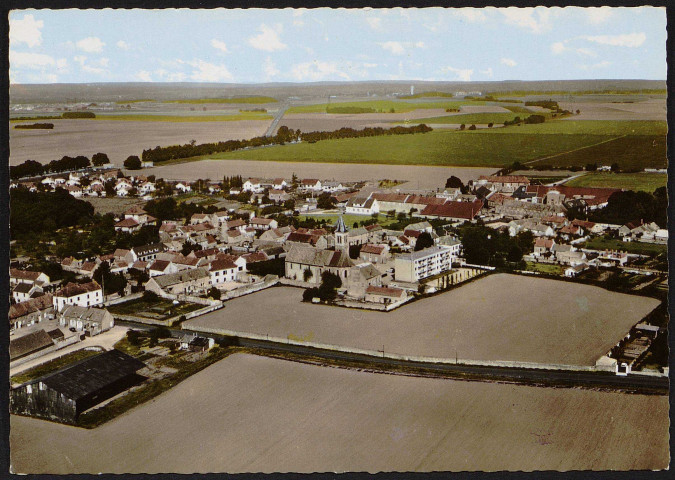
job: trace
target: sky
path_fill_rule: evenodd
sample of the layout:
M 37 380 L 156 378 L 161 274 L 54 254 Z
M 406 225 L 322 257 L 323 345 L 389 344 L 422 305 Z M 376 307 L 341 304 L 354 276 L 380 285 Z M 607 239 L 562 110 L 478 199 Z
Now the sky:
M 174 82 L 211 82 L 240 83 L 393 80 L 468 81 L 596 79 L 666 79 L 666 8 L 511 7 L 507 8 L 350 9 L 206 10 L 15 10 L 10 13 L 10 83 Z

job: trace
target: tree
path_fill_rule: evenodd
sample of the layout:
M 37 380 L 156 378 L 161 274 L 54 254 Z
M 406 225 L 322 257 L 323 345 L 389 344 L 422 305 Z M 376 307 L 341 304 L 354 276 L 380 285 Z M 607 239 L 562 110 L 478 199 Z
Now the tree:
M 313 276 L 313 273 L 310 268 L 305 268 L 305 270 L 303 272 L 303 278 L 304 282 L 308 282 Z
M 123 162 L 124 167 L 130 170 L 137 170 L 141 168 L 141 161 L 139 157 L 134 155 L 127 157 L 127 159 Z
M 306 302 L 311 302 L 313 298 L 319 297 L 319 292 L 318 288 L 308 288 L 310 289 L 305 289 L 303 293 L 303 301 Z
M 466 126 L 465 124 L 461 124 L 460 126 L 460 130 L 465 130 Z
M 220 290 L 215 287 L 212 287 L 208 292 L 208 296 L 214 299 L 215 300 L 220 300 L 221 296 L 221 294 Z
M 414 251 L 418 251 L 430 247 L 434 245 L 434 241 L 431 235 L 427 232 L 422 232 L 417 239 L 415 244 Z
M 447 179 L 445 184 L 445 188 L 458 188 L 462 189 L 464 186 L 463 182 L 459 178 L 455 176 L 452 176 Z
M 588 163 L 590 164 L 586 164 L 585 169 L 587 171 L 597 171 L 598 165 L 597 167 L 597 163 Z
M 577 116 L 578 115 L 580 114 L 580 110 L 578 108 L 576 111 Z
M 477 128 L 475 124 L 473 124 L 467 129 L 470 130 L 476 130 L 476 128 Z
M 317 207 L 325 210 L 334 208 L 336 202 L 334 198 L 328 193 L 324 191 L 317 199 Z
M 612 164 L 610 168 L 611 168 L 611 171 L 615 173 L 619 173 L 620 172 L 620 168 L 619 164 L 615 162 L 615 163 Z
M 492 128 L 493 127 L 493 123 L 491 122 L 489 123 L 488 124 L 488 128 Z
M 342 282 L 338 276 L 330 272 L 327 271 L 322 273 L 322 280 L 321 284 L 318 289 L 318 293 L 320 298 L 324 301 L 329 301 L 334 300 L 337 296 L 337 292 L 336 290 L 342 286 Z
M 93 166 L 102 166 L 102 165 L 110 163 L 110 161 L 106 153 L 97 153 L 92 156 L 92 162 Z

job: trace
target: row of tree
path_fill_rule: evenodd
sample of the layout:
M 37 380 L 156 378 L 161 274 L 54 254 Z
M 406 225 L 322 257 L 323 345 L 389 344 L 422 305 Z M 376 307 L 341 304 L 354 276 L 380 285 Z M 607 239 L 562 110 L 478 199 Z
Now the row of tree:
M 75 157 L 65 156 L 58 160 L 53 160 L 45 164 L 32 160 L 27 160 L 20 165 L 10 166 L 10 178 L 15 179 L 39 176 L 51 173 L 57 173 L 65 171 L 70 171 L 82 169 L 92 166 L 101 166 L 110 162 L 108 156 L 103 153 L 97 153 L 93 155 L 91 162 L 86 156 L 77 156 Z
M 545 115 L 538 115 L 534 114 L 529 116 L 522 120 L 518 115 L 513 120 L 509 121 L 508 120 L 504 122 L 504 126 L 514 125 L 522 123 L 529 124 L 537 124 L 545 122 Z

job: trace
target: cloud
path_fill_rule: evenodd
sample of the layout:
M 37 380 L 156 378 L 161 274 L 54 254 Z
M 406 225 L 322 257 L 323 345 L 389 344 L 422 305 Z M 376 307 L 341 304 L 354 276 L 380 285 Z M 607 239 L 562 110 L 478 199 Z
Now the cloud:
M 81 50 L 90 53 L 100 53 L 105 45 L 98 37 L 88 37 L 83 39 L 76 42 L 76 47 Z
M 205 82 L 220 82 L 229 80 L 233 80 L 233 76 L 223 64 L 218 65 L 206 62 L 202 60 L 198 60 L 190 63 L 189 64 L 197 69 L 191 74 L 190 78 L 196 81 Z
M 266 51 L 276 51 L 286 49 L 287 45 L 281 42 L 279 35 L 281 32 L 282 28 L 281 24 L 277 24 L 275 28 L 269 27 L 262 23 L 259 29 L 261 33 L 248 39 L 249 45 L 256 49 Z
M 186 77 L 185 73 L 179 72 L 169 72 L 164 69 L 157 69 L 154 73 L 161 81 L 172 82 L 179 82 L 184 81 Z M 150 78 L 149 73 L 147 78 Z M 147 71 L 143 73 L 148 73 Z
M 88 57 L 81 55 L 77 55 L 73 57 L 74 61 L 79 64 L 82 71 L 89 73 L 100 75 L 106 73 L 105 67 L 108 67 L 109 63 L 109 59 L 104 57 L 97 60 L 93 60 L 92 62 L 88 62 Z
M 480 73 L 488 77 L 493 77 L 493 69 L 490 67 L 485 70 L 480 71 Z
M 291 74 L 297 81 L 319 81 L 331 77 L 338 77 L 346 80 L 350 80 L 349 75 L 339 69 L 336 62 L 324 62 L 316 60 L 315 61 L 302 63 L 293 65 L 291 69 Z
M 212 39 L 211 42 L 211 46 L 223 52 L 224 53 L 228 53 L 228 51 L 227 47 L 225 43 L 221 41 L 216 39 Z
M 381 30 L 382 28 L 381 18 L 377 17 L 367 17 L 366 20 L 369 26 L 374 30 Z
M 578 54 L 592 57 L 597 57 L 597 54 L 593 51 L 589 49 L 585 48 L 578 48 L 575 50 Z
M 136 79 L 137 79 L 143 82 L 150 82 L 154 81 L 152 80 L 150 72 L 146 71 L 141 71 L 137 73 L 136 74 Z
M 550 30 L 552 26 L 551 23 L 552 10 L 545 7 L 525 8 L 509 7 L 497 9 L 504 17 L 506 24 L 516 26 L 530 31 L 535 34 L 539 34 Z
M 551 45 L 551 51 L 555 54 L 560 54 L 567 50 L 563 42 L 556 42 Z
M 581 38 L 588 41 L 604 45 L 615 46 L 628 47 L 632 48 L 639 47 L 646 41 L 646 37 L 645 33 L 630 33 L 632 34 L 609 35 L 587 36 L 582 36 Z
M 442 67 L 441 70 L 444 73 L 456 73 L 456 79 L 462 81 L 471 81 L 471 77 L 475 71 L 472 69 L 459 69 L 448 66 L 446 67 Z
M 12 46 L 19 44 L 24 43 L 30 48 L 41 45 L 42 41 L 41 30 L 45 23 L 41 20 L 35 20 L 32 14 L 27 14 L 21 19 L 10 19 L 9 23 L 10 25 L 9 39 Z
M 453 8 L 449 11 L 461 20 L 470 23 L 481 23 L 486 21 L 487 17 L 480 9 L 474 8 Z
M 263 65 L 263 70 L 268 80 L 274 77 L 280 73 L 281 72 L 277 69 L 275 64 L 270 57 L 267 57 Z
M 17 68 L 40 69 L 51 66 L 56 66 L 56 60 L 49 55 L 29 52 L 17 52 L 10 49 L 9 56 L 10 64 L 11 68 Z
M 389 41 L 385 42 L 379 42 L 379 45 L 384 49 L 396 55 L 402 55 L 405 53 L 405 49 L 402 43 L 397 41 Z
M 122 40 L 118 40 L 120 41 L 116 42 L 116 46 L 120 49 L 125 51 L 130 49 L 130 45 L 126 42 Z
M 508 58 L 501 58 L 500 63 L 509 67 L 513 67 L 517 65 L 517 63 L 515 60 Z
M 597 25 L 606 22 L 613 14 L 612 9 L 606 5 L 602 7 L 590 7 L 584 9 L 588 23 Z

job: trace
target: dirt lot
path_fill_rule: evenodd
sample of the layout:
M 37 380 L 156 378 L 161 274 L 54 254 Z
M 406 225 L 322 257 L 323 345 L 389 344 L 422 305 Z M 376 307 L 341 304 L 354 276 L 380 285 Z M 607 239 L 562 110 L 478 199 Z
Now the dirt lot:
M 375 351 L 384 348 L 386 352 L 431 357 L 497 361 L 501 360 L 574 365 L 591 365 L 628 332 L 631 327 L 659 304 L 655 299 L 614 293 L 600 288 L 567 282 L 503 274 L 495 274 L 470 283 L 449 292 L 409 304 L 387 313 L 301 303 L 302 290 L 289 287 L 277 287 L 226 302 L 225 309 L 189 320 L 183 325 L 204 326 L 285 338 L 289 337 L 313 342 L 356 347 Z
M 567 102 L 563 101 L 559 102 L 560 108 L 572 111 L 580 110 L 580 115 L 570 117 L 566 120 L 659 120 L 666 121 L 666 104 L 665 99 L 652 98 L 644 101 L 638 101 L 632 103 L 590 102 Z
M 117 215 L 121 215 L 125 211 L 132 205 L 141 205 L 145 203 L 145 201 L 139 198 L 108 197 L 86 197 L 82 198 L 94 206 L 95 213 L 102 213 L 100 214 L 112 213 Z
M 189 378 L 151 402 L 91 431 L 24 417 L 11 417 L 11 465 L 14 473 L 136 473 L 283 472 L 523 470 L 597 470 L 662 469 L 668 466 L 668 398 L 664 396 L 642 396 L 569 389 L 554 389 L 373 374 L 307 365 L 240 354 L 229 357 Z
M 271 121 L 190 122 L 188 123 L 129 121 L 83 120 L 54 120 L 54 130 L 17 130 L 10 127 L 10 165 L 20 164 L 28 159 L 45 162 L 60 158 L 65 155 L 73 156 L 84 155 L 89 157 L 98 152 L 106 153 L 113 164 L 120 165 L 130 155 L 140 155 L 145 148 L 153 148 L 158 145 L 163 146 L 188 143 L 193 139 L 200 143 L 248 138 L 264 134 Z
M 267 178 L 282 177 L 290 179 L 294 171 L 300 178 L 334 179 L 338 181 L 358 181 L 388 179 L 408 180 L 410 183 L 398 186 L 404 189 L 435 189 L 444 187 L 446 179 L 453 175 L 459 177 L 464 183 L 481 175 L 489 175 L 495 172 L 496 168 L 448 167 L 432 167 L 424 166 L 382 165 L 294 162 L 280 162 L 237 160 L 203 160 L 196 162 L 181 163 L 145 169 L 142 173 L 168 179 L 182 179 L 193 181 L 200 178 L 221 179 L 226 175 L 241 175 L 245 178 L 259 176 Z

